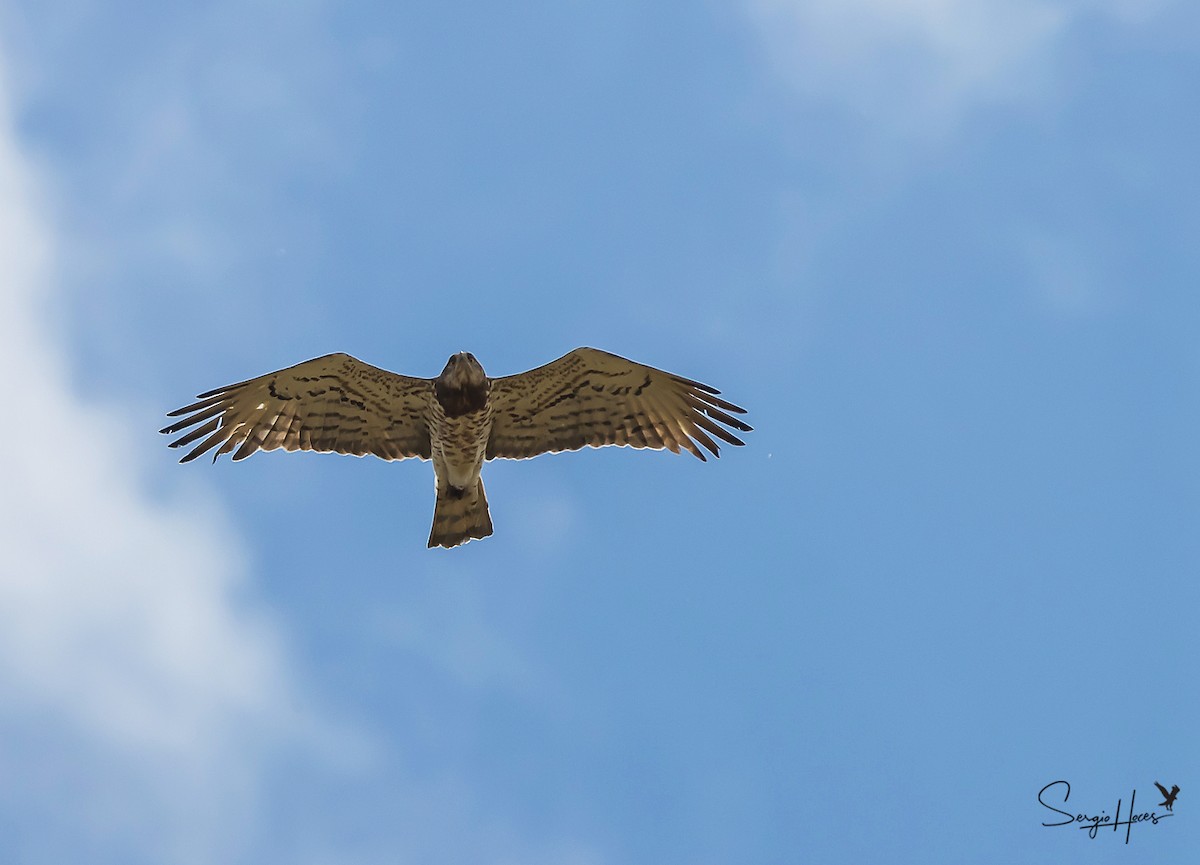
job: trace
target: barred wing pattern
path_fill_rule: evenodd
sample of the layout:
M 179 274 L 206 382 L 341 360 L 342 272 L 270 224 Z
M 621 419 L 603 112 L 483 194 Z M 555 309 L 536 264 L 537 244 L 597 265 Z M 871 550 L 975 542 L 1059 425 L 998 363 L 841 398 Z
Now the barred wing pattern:
M 736 447 L 745 444 L 724 427 L 744 432 L 752 428 L 729 413 L 744 413 L 744 409 L 719 398 L 717 389 L 597 349 L 579 348 L 551 363 L 524 373 L 491 380 L 493 420 L 486 458 L 526 459 L 543 453 L 576 450 L 585 446 L 628 445 L 637 448 L 668 449 L 675 453 L 686 450 L 703 461 L 707 459 L 697 443 L 717 457 L 720 449 L 713 436 Z
M 160 431 L 172 435 L 194 427 L 169 445 L 174 448 L 196 444 L 180 461 L 188 462 L 216 447 L 213 460 L 232 451 L 232 460 L 241 460 L 259 450 L 307 450 L 358 455 L 373 454 L 389 461 L 410 457 L 431 458 L 428 412 L 433 380 L 398 375 L 372 366 L 341 352 L 316 358 L 276 372 L 200 394 L 197 402 L 168 414 L 181 419 Z

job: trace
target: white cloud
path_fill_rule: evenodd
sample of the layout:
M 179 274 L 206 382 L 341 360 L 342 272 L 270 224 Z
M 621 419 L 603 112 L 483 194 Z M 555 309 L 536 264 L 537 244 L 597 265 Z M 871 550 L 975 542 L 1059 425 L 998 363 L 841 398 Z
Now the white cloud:
M 127 443 L 135 438 L 118 410 L 90 403 L 72 389 L 70 372 L 45 312 L 52 302 L 56 240 L 41 202 L 36 178 L 17 143 L 0 69 L 0 368 L 6 375 L 0 410 L 0 681 L 0 800 L 19 807 L 31 835 L 13 840 L 35 860 L 90 851 L 119 850 L 130 858 L 172 862 L 215 861 L 237 850 L 262 763 L 278 743 L 316 740 L 297 712 L 297 698 L 277 628 L 239 596 L 244 560 L 237 541 L 214 511 L 197 502 L 160 502 L 149 491 L 143 468 Z
M 78 392 L 70 360 L 87 353 L 105 358 L 87 377 L 110 389 L 130 381 L 112 374 L 114 364 L 133 363 L 136 375 L 171 364 L 147 337 L 162 319 L 128 312 L 175 291 L 207 343 L 231 347 L 261 318 L 245 308 L 274 298 L 238 279 L 249 250 L 276 249 L 277 234 L 244 231 L 244 209 L 262 213 L 261 225 L 287 223 L 287 189 L 316 162 L 325 173 L 337 169 L 344 116 L 330 108 L 356 98 L 336 75 L 315 74 L 313 68 L 342 62 L 316 13 L 291 7 L 277 28 L 275 7 L 222 3 L 141 35 L 148 52 L 105 65 L 104 103 L 84 141 L 72 141 L 41 178 L 14 133 L 0 66 L 0 369 L 8 371 L 0 418 L 8 446 L 0 450 L 0 815 L 21 837 L 0 839 L 0 855 L 19 847 L 22 862 L 262 862 L 261 852 L 287 850 L 298 862 L 600 862 L 600 855 L 585 841 L 513 828 L 510 802 L 481 795 L 473 766 L 435 765 L 388 722 L 390 715 L 331 689 L 324 702 L 358 708 L 353 737 L 332 732 L 306 708 L 278 627 L 247 599 L 245 538 L 191 485 L 185 498 L 166 499 L 132 441 L 144 441 L 120 407 L 102 405 Z M 386 659 L 366 670 L 408 714 L 456 723 L 460 697 L 395 688 L 405 673 L 391 662 L 417 658 L 467 692 L 496 690 L 535 700 L 548 685 L 494 624 L 496 616 L 477 587 L 431 578 L 413 589 L 410 605 L 384 608 L 365 622 Z M 19 62 L 23 104 L 42 116 L 77 85 L 70 58 L 96 38 L 94 21 Z M 87 351 L 63 338 L 46 311 L 56 309 L 77 322 L 87 310 Z M 287 289 L 292 326 L 315 300 Z M 201 484 L 191 471 L 171 473 L 171 483 Z M 378 823 L 363 815 L 364 807 L 396 816 Z M 272 27 L 247 26 L 247 13 L 269 19 Z M 232 298 L 243 315 L 226 314 Z
M 766 43 L 773 64 L 792 86 L 809 98 L 830 102 L 860 115 L 895 135 L 920 138 L 943 131 L 965 108 L 979 101 L 1030 98 L 1053 83 L 1047 67 L 1053 60 L 1050 50 L 1074 20 L 1089 14 L 1109 15 L 1127 22 L 1151 15 L 1163 3 L 1153 1 L 1135 6 L 1126 0 L 747 0 L 751 18 Z

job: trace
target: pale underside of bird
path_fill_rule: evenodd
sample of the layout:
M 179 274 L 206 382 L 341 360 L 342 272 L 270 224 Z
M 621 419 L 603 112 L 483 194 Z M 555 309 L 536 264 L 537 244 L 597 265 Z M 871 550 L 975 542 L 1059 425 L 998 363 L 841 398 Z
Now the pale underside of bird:
M 192 446 L 180 462 L 188 462 L 215 448 L 213 460 L 226 453 L 236 462 L 260 450 L 310 450 L 398 460 L 413 457 L 434 462 L 436 505 L 428 547 L 450 547 L 491 535 L 493 528 L 480 474 L 484 461 L 496 458 L 523 459 L 547 453 L 613 445 L 689 452 L 703 461 L 705 450 L 719 457 L 718 440 L 737 447 L 745 444 L 729 430 L 745 432 L 752 428 L 734 416 L 745 410 L 720 398 L 716 389 L 597 349 L 579 348 L 548 364 L 520 374 L 490 379 L 471 353 L 455 353 L 437 378 L 416 378 L 388 372 L 343 353 L 332 354 L 198 395 L 197 401 L 167 415 L 180 418 L 160 431 L 166 434 L 184 433 L 170 447 Z

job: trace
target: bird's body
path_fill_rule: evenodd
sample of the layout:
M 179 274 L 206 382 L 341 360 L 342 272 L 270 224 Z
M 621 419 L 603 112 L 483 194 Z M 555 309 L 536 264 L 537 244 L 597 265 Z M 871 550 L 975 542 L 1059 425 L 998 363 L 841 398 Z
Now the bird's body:
M 1160 791 L 1164 798 L 1164 801 L 1160 803 L 1160 807 L 1164 807 L 1169 811 L 1173 811 L 1173 805 L 1180 790 L 1179 785 L 1174 785 L 1169 792 L 1163 785 L 1156 781 L 1155 785 Z
M 481 367 L 472 355 L 463 353 L 452 356 L 439 379 L 435 380 L 430 408 L 431 457 L 434 465 L 436 494 L 435 513 L 428 546 L 455 546 L 469 540 L 489 536 L 493 530 L 482 481 L 481 473 L 492 425 L 493 405 L 488 398 L 491 386 Z
M 430 420 L 432 455 L 436 469 L 452 486 L 463 487 L 476 478 L 485 456 L 487 439 L 491 429 L 493 408 L 489 398 L 491 384 L 471 354 L 457 354 L 451 358 L 441 376 L 434 381 Z
M 199 401 L 169 414 L 182 419 L 161 430 L 174 435 L 195 426 L 170 444 L 173 448 L 197 443 L 180 461 L 187 462 L 216 447 L 214 459 L 229 452 L 236 461 L 262 449 L 308 450 L 377 456 L 389 460 L 416 457 L 433 461 L 437 498 L 429 546 L 450 547 L 492 534 L 493 529 L 480 474 L 484 461 L 497 458 L 525 459 L 542 453 L 612 445 L 688 451 L 703 461 L 701 446 L 717 457 L 720 449 L 709 434 L 736 446 L 744 443 L 724 427 L 746 432 L 752 428 L 729 414 L 745 411 L 719 398 L 713 388 L 596 349 L 580 348 L 551 363 L 522 374 L 492 379 L 469 352 L 452 355 L 441 375 L 433 379 L 402 376 L 368 365 L 346 354 L 329 355 L 200 395 Z

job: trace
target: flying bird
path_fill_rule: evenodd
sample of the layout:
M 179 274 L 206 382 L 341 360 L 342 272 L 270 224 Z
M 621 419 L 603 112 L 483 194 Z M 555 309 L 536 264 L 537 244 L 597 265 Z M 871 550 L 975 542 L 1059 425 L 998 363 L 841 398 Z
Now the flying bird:
M 1160 791 L 1164 797 L 1164 801 L 1160 803 L 1160 807 L 1164 807 L 1169 811 L 1173 811 L 1173 805 L 1177 796 L 1180 791 L 1180 787 L 1174 784 L 1170 792 L 1162 785 L 1156 781 L 1155 785 Z
M 198 401 L 167 414 L 178 419 L 160 431 L 165 434 L 183 433 L 169 447 L 192 446 L 179 462 L 188 462 L 215 448 L 212 460 L 229 453 L 236 462 L 260 450 L 310 450 L 398 460 L 413 457 L 434 462 L 436 501 L 428 547 L 453 547 L 494 533 L 480 472 L 485 459 L 527 459 L 539 454 L 613 445 L 687 452 L 704 461 L 706 451 L 719 457 L 717 439 L 737 447 L 744 444 L 730 429 L 745 433 L 753 428 L 731 415 L 746 411 L 720 398 L 715 388 L 593 348 L 577 348 L 551 363 L 519 374 L 490 379 L 473 355 L 464 351 L 451 356 L 441 374 L 433 379 L 403 376 L 373 366 L 344 353 L 331 354 L 198 395 Z

